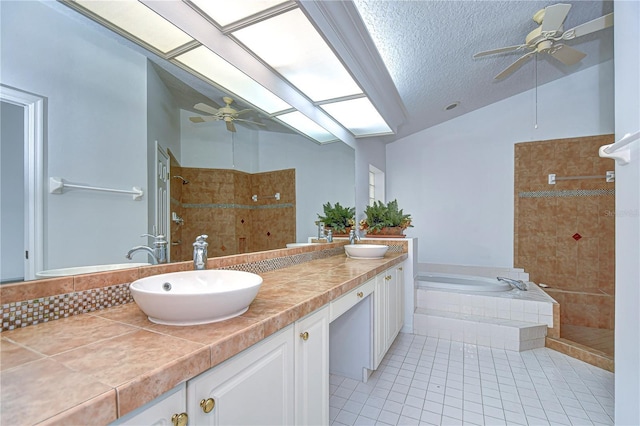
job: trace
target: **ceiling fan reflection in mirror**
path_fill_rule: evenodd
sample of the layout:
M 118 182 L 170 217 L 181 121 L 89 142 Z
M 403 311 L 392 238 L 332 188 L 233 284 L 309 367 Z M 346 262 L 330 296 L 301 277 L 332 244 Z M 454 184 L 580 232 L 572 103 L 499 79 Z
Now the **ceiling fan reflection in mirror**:
M 490 55 L 524 51 L 529 51 L 494 77 L 497 81 L 510 75 L 518 69 L 532 57 L 537 54 L 548 54 L 565 65 L 573 65 L 581 61 L 586 55 L 580 51 L 561 42 L 563 41 L 572 40 L 613 26 L 613 13 L 608 14 L 587 22 L 565 31 L 563 25 L 571 7 L 571 4 L 555 4 L 538 11 L 534 14 L 533 19 L 539 26 L 526 36 L 524 44 L 500 48 L 477 53 L 472 57 L 477 58 Z
M 188 117 L 190 121 L 196 123 L 200 123 L 214 121 L 224 121 L 228 130 L 231 132 L 236 132 L 234 121 L 244 122 L 260 126 L 265 126 L 264 124 L 255 121 L 238 118 L 242 115 L 252 111 L 252 109 L 237 110 L 230 106 L 234 102 L 232 98 L 228 97 L 223 97 L 223 99 L 225 106 L 218 109 L 203 103 L 199 103 L 193 106 L 197 110 L 210 115 Z

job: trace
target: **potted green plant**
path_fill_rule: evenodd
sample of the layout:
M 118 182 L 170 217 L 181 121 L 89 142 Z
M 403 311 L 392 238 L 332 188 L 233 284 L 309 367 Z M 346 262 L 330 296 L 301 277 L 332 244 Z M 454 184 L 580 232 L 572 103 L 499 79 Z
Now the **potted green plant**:
M 386 204 L 380 201 L 376 201 L 373 205 L 370 205 L 365 208 L 365 218 L 360 221 L 360 229 L 366 230 L 367 234 L 376 236 L 403 237 L 404 230 L 409 227 L 413 227 L 411 223 L 412 219 L 410 214 L 404 214 L 403 209 L 399 209 L 397 200 L 393 200 Z
M 355 207 L 342 207 L 338 201 L 332 206 L 330 202 L 327 202 L 323 207 L 324 216 L 319 214 L 318 215 L 319 221 L 324 223 L 326 228 L 332 229 L 333 236 L 341 235 L 343 234 L 348 235 L 350 230 L 355 224 Z

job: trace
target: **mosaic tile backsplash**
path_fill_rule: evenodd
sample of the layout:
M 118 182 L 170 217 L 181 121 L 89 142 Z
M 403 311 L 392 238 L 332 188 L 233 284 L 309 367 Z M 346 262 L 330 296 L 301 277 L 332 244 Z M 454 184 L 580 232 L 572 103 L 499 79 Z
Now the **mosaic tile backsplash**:
M 549 292 L 561 305 L 561 323 L 613 329 L 615 280 L 614 276 L 615 200 L 615 182 L 605 182 L 605 172 L 615 170 L 614 160 L 598 157 L 598 147 L 614 142 L 613 134 L 588 137 L 521 143 L 515 145 L 515 218 L 514 253 L 515 267 L 524 268 L 530 275 L 531 281 L 549 285 Z M 592 179 L 558 180 L 553 185 L 548 183 L 548 174 L 554 174 L 558 177 L 602 176 Z
M 53 288 L 61 279 L 44 280 L 15 285 L 0 286 L 0 302 L 2 309 L 2 331 L 6 331 L 81 314 L 133 302 L 129 289 L 130 282 L 122 283 L 113 283 L 110 277 L 132 276 L 130 272 L 119 272 L 117 273 L 102 273 L 79 276 L 82 281 L 99 282 L 112 284 L 89 289 L 29 298 L 25 300 L 12 300 L 11 293 L 20 295 L 29 294 L 29 290 L 20 289 L 19 286 L 34 285 L 35 292 L 42 293 L 42 288 L 51 283 Z M 344 254 L 343 243 L 335 243 L 325 247 L 304 247 L 213 259 L 209 259 L 209 268 L 240 270 L 259 274 L 315 260 Z M 141 274 L 145 276 L 167 272 L 172 272 L 191 268 L 191 264 L 187 262 L 162 265 L 151 270 L 156 272 Z M 381 242 L 390 246 L 389 252 L 400 253 L 407 251 L 407 243 L 399 240 Z M 66 277 L 62 281 L 73 281 L 75 277 Z M 93 276 L 100 279 L 92 280 Z

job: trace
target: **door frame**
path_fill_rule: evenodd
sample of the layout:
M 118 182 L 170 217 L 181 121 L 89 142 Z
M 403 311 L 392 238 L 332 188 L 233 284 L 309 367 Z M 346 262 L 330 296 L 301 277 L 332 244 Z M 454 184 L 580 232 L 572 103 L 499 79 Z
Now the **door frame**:
M 44 126 L 44 108 L 45 98 L 10 87 L 0 84 L 0 100 L 24 108 L 24 165 L 25 179 L 24 198 L 26 215 L 24 224 L 25 238 L 25 249 L 29 254 L 25 258 L 24 281 L 36 279 L 36 273 L 43 270 L 44 258 Z

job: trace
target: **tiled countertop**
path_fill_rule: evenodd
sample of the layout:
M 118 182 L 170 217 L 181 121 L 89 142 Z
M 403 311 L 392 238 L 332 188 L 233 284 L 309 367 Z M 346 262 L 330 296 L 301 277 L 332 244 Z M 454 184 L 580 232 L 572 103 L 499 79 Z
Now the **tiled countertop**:
M 389 268 L 407 259 L 407 253 L 388 253 L 383 260 L 356 260 L 335 256 L 260 274 L 265 280 L 256 298 L 246 313 L 233 319 L 212 324 L 184 327 L 152 324 L 134 303 L 0 333 L 0 424 L 106 424 L 148 402 L 179 384 L 205 371 L 310 313 Z

